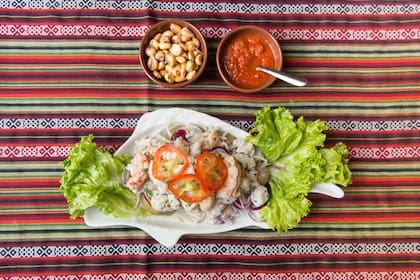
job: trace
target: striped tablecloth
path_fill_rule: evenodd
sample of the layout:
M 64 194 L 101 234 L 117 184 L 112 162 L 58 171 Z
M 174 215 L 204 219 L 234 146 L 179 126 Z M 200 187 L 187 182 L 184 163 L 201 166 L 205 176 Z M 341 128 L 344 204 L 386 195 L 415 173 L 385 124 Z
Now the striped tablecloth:
M 280 1 L 184 1 L 22 0 L 0 0 L 0 279 L 393 279 L 420 279 L 420 5 L 418 1 Z M 350 166 L 354 174 L 353 184 L 345 190 L 345 197 L 339 200 L 311 194 L 312 212 L 296 229 L 280 234 L 267 230 L 248 228 L 217 234 L 184 236 L 175 247 L 165 248 L 139 229 L 127 227 L 96 229 L 87 227 L 81 218 L 74 220 L 69 218 L 66 201 L 58 189 L 62 170 L 60 163 L 69 153 L 69 145 L 79 141 L 80 137 L 93 133 L 98 144 L 113 152 L 132 134 L 138 118 L 145 112 L 174 106 L 193 109 L 210 114 L 246 130 L 252 127 L 256 111 L 265 106 L 283 106 L 308 120 L 323 119 L 329 127 L 327 145 L 340 141 L 346 143 L 350 151 Z M 215 60 L 216 48 L 222 37 L 233 28 L 248 24 L 257 25 L 268 30 L 280 43 L 284 53 L 284 70 L 308 78 L 309 86 L 297 88 L 278 82 L 259 94 L 242 94 L 229 89 L 218 75 Z M 209 50 L 209 60 L 204 74 L 192 85 L 182 89 L 166 90 L 150 82 L 139 65 L 138 48 L 141 39 L 153 23 L 168 18 L 185 19 L 196 25 L 206 38 Z

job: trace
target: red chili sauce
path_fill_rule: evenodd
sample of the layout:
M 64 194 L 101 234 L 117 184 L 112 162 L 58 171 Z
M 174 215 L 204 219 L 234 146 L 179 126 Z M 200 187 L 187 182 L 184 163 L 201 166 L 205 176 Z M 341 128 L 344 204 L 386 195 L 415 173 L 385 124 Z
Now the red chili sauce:
M 270 77 L 268 74 L 255 70 L 256 66 L 263 66 L 273 68 L 274 66 L 274 57 L 269 45 L 263 38 L 255 34 L 241 34 L 234 38 L 233 38 L 224 55 L 223 60 L 225 69 L 233 83 L 242 88 L 255 88 L 260 86 L 266 82 Z

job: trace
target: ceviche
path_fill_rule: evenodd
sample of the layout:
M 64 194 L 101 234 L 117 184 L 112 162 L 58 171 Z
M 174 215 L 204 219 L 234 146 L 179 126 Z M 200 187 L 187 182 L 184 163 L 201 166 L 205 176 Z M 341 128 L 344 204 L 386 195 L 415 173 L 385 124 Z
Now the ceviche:
M 117 218 L 138 218 L 146 223 L 152 218 L 168 221 L 189 221 L 224 228 L 219 224 L 230 225 L 245 217 L 259 225 L 264 224 L 279 232 L 295 228 L 310 211 L 312 203 L 308 195 L 315 184 L 328 183 L 344 187 L 352 183 L 352 173 L 349 167 L 348 149 L 344 143 L 338 142 L 334 144 L 326 142 L 327 124 L 321 120 L 307 121 L 302 117 L 295 118 L 289 109 L 281 107 L 276 108 L 264 107 L 256 113 L 256 118 L 252 130 L 247 133 L 238 129 L 232 130 L 230 126 L 220 120 L 204 117 L 205 121 L 198 122 L 200 113 L 172 109 L 170 114 L 162 117 L 160 112 L 142 117 L 137 126 L 142 130 L 132 135 L 122 147 L 122 152 L 112 153 L 94 144 L 93 135 L 82 137 L 79 143 L 72 145 L 69 156 L 63 162 L 64 171 L 61 181 L 60 190 L 67 199 L 70 216 L 74 218 L 83 216 L 88 209 L 94 207 L 103 214 Z
M 170 127 L 155 137 L 146 137 L 136 141 L 136 152 L 132 160 L 127 166 L 124 182 L 126 186 L 139 195 L 139 203 L 153 214 L 167 214 L 177 211 L 182 213 L 185 219 L 194 222 L 200 222 L 205 221 L 217 224 L 232 220 L 241 210 L 246 209 L 257 218 L 253 211 L 259 209 L 265 205 L 269 198 L 269 190 L 266 186 L 269 178 L 269 167 L 264 157 L 251 143 L 220 130 L 213 128 L 204 128 L 194 125 Z

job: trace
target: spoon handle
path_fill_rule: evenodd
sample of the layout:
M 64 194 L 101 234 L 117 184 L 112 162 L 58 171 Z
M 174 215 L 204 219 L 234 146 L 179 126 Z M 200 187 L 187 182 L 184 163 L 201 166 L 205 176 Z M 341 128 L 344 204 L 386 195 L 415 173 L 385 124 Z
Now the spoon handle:
M 306 85 L 307 84 L 307 80 L 303 78 L 300 78 L 290 74 L 284 72 L 272 70 L 272 69 L 267 68 L 259 66 L 257 66 L 256 69 L 257 71 L 261 71 L 273 76 L 283 81 L 295 86 L 301 87 Z
M 318 183 L 312 186 L 310 192 L 313 193 L 317 193 L 322 194 L 335 198 L 340 198 L 344 197 L 344 192 L 341 188 L 336 185 L 332 183 L 320 182 L 322 183 Z

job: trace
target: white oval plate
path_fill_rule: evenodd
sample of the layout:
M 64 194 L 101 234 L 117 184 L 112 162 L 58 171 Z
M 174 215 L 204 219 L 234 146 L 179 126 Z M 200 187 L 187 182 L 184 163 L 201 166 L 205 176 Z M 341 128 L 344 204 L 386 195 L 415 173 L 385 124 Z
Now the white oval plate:
M 198 224 L 182 220 L 182 218 L 176 214 L 168 215 L 159 215 L 142 218 L 138 217 L 122 218 L 115 218 L 111 216 L 104 215 L 95 207 L 91 207 L 85 211 L 84 220 L 88 226 L 96 227 L 117 226 L 129 226 L 136 227 L 144 231 L 160 243 L 168 247 L 175 245 L 180 238 L 186 234 L 209 234 L 229 231 L 250 226 L 255 226 L 267 229 L 270 227 L 265 223 L 252 220 L 244 209 L 233 222 L 220 225 L 212 224 L 203 222 Z M 178 125 L 194 124 L 204 127 L 210 127 L 222 130 L 230 133 L 238 138 L 243 139 L 248 135 L 246 132 L 219 119 L 203 113 L 187 109 L 175 108 L 157 110 L 149 113 L 142 114 L 133 133 L 125 143 L 117 150 L 115 154 L 127 153 L 132 156 L 135 154 L 135 141 L 143 137 L 150 136 L 154 136 L 158 134 L 167 127 Z M 320 183 L 314 186 L 311 192 L 315 192 L 325 194 L 333 197 L 340 198 L 344 195 L 343 191 L 337 185 Z

